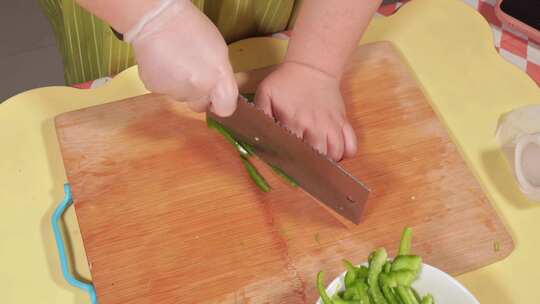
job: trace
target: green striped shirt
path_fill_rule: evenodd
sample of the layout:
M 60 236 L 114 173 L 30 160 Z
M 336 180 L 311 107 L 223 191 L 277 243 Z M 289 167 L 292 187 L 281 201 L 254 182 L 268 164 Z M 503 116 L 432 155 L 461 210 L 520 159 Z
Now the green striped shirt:
M 74 0 L 39 0 L 41 8 L 50 21 L 57 40 L 59 50 L 63 58 L 65 80 L 68 85 L 79 83 L 107 76 L 114 75 L 135 64 L 133 51 L 130 45 L 117 39 L 108 25 L 76 4 Z M 191 0 L 200 9 L 213 21 L 228 43 L 250 37 L 270 34 L 286 30 L 294 20 L 300 1 L 290 0 Z

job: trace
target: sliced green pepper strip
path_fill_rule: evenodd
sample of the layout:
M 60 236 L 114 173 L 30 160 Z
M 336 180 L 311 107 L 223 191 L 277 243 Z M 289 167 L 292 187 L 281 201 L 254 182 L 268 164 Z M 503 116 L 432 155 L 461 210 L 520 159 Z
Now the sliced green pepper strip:
M 435 303 L 434 300 L 433 296 L 430 294 L 428 294 L 424 296 L 421 301 L 420 304 L 433 304 Z
M 365 303 L 358 300 L 347 300 L 343 299 L 336 294 L 331 298 L 333 304 L 363 304 Z M 368 302 L 367 304 L 369 304 Z
M 355 282 L 356 280 L 356 271 L 354 270 L 350 270 L 348 271 L 347 271 L 345 276 L 344 279 L 344 283 L 346 288 L 351 288 Z
M 410 287 L 407 287 L 407 291 L 409 295 L 409 297 L 414 304 L 420 304 L 418 300 L 416 298 L 414 294 L 414 293 Z
M 383 286 L 396 287 L 397 285 L 394 280 L 391 274 L 382 272 L 379 276 L 379 282 L 380 286 Z
M 210 118 L 207 118 L 207 123 L 208 127 L 214 129 L 220 133 L 226 140 L 234 146 L 240 154 L 242 156 L 248 156 L 252 154 L 234 138 L 227 129 L 220 124 L 216 121 Z
M 357 281 L 353 287 L 355 290 L 356 288 L 357 295 L 359 295 L 359 299 L 360 303 L 365 304 L 369 304 L 371 303 L 368 291 L 369 288 L 367 284 L 361 281 Z
M 415 274 L 419 272 L 420 269 L 422 264 L 422 260 L 420 256 L 414 255 L 401 255 L 397 257 L 393 261 L 392 265 L 391 270 L 394 271 L 406 270 L 414 272 Z
M 320 271 L 317 275 L 317 288 L 323 304 L 334 304 L 334 303 L 331 299 L 326 292 L 326 290 L 324 284 L 324 275 L 322 271 Z
M 282 169 L 274 165 L 271 165 L 272 170 L 278 175 L 284 179 L 288 184 L 294 187 L 298 187 L 298 183 L 291 177 L 286 174 Z
M 405 255 L 409 254 L 411 246 L 412 238 L 412 229 L 409 227 L 405 227 L 402 233 L 399 249 L 399 251 L 398 255 Z
M 346 271 L 356 272 L 357 270 L 357 268 L 349 261 L 345 259 L 342 259 L 342 262 L 343 266 L 348 270 Z
M 416 273 L 413 272 L 408 270 L 400 270 L 398 271 L 393 271 L 389 273 L 392 282 L 394 282 L 398 285 L 406 286 L 408 287 L 413 283 L 416 278 Z
M 371 265 L 373 257 L 375 253 L 376 252 L 371 252 L 369 256 L 368 257 L 368 265 Z
M 420 302 L 422 301 L 422 299 L 417 291 L 412 287 L 410 288 L 414 295 L 417 301 Z
M 384 296 L 386 300 L 387 300 L 389 304 L 400 304 L 399 301 L 394 294 L 391 287 L 386 285 L 383 285 L 381 288 Z
M 408 291 L 408 288 L 404 286 L 397 286 L 395 289 L 399 297 L 404 304 L 416 304 L 417 302 L 413 295 L 412 298 Z
M 242 157 L 241 159 L 243 163 L 244 166 L 248 172 L 248 173 L 251 178 L 260 189 L 264 192 L 268 192 L 270 191 L 270 187 L 269 185 L 264 178 L 258 171 L 246 158 Z
M 384 264 L 383 268 L 383 272 L 385 273 L 389 273 L 392 268 L 392 263 L 388 261 Z
M 367 278 L 369 273 L 369 268 L 365 266 L 361 266 L 360 268 L 357 268 L 357 280 L 363 280 Z
M 211 128 L 216 130 L 230 143 L 236 147 L 241 156 L 246 157 L 253 155 L 254 151 L 253 147 L 247 143 L 243 143 L 235 139 L 228 130 L 216 121 L 208 117 L 207 121 L 207 125 Z M 274 165 L 271 165 L 272 170 L 278 175 L 284 179 L 287 183 L 294 187 L 298 187 L 298 183 L 294 179 L 289 176 L 280 168 Z
M 346 289 L 341 297 L 342 298 L 345 300 L 352 300 L 357 297 L 356 290 L 352 288 L 346 288 Z
M 374 303 L 375 304 L 388 304 L 379 286 L 379 275 L 381 274 L 383 266 L 387 259 L 387 253 L 384 248 L 380 248 L 373 252 L 371 256 L 371 260 L 369 266 L 369 272 L 367 280 L 369 287 L 369 292 Z
M 416 278 L 416 274 L 411 271 L 405 270 L 401 270 L 399 271 L 393 271 L 389 273 L 381 273 L 379 281 L 384 286 L 395 287 L 399 285 L 409 287 Z

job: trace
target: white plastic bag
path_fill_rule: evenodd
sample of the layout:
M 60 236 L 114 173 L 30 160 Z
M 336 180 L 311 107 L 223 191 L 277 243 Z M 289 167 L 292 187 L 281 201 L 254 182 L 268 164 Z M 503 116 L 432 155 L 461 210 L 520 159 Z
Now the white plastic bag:
M 527 106 L 520 108 L 503 115 L 499 121 L 496 136 L 502 150 L 511 164 L 516 178 L 522 192 L 531 200 L 540 202 L 540 104 Z

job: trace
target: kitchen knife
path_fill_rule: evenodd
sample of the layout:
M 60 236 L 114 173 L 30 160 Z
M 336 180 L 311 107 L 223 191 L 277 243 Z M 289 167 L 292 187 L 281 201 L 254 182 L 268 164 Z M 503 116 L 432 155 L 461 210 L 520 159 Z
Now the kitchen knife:
M 232 116 L 223 118 L 207 111 L 207 117 L 216 121 L 224 127 L 238 140 L 251 146 L 257 156 L 269 165 L 278 167 L 295 180 L 299 186 L 313 197 L 326 205 L 345 218 L 356 224 L 360 222 L 361 214 L 367 200 L 370 190 L 358 180 L 335 162 L 322 155 L 253 105 L 240 96 L 237 108 Z

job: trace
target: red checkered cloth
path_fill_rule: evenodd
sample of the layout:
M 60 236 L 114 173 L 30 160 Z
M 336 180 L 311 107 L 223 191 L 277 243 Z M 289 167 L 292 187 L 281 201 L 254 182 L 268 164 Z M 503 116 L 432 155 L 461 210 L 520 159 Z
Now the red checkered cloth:
M 495 15 L 495 7 L 497 0 L 462 0 L 479 12 L 484 16 L 491 26 L 494 37 L 495 48 L 503 58 L 523 70 L 540 86 L 540 45 L 528 39 L 528 37 L 502 24 Z M 393 4 L 389 4 L 381 6 L 378 11 L 378 15 L 389 16 L 396 12 L 402 5 L 412 0 L 402 0 Z M 110 76 L 81 84 L 74 85 L 74 87 L 87 89 L 97 87 L 104 84 L 110 80 Z M 283 32 L 271 35 L 272 37 L 285 40 L 290 38 L 290 31 Z
M 111 77 L 105 77 L 90 81 L 89 81 L 82 83 L 77 84 L 73 84 L 72 87 L 80 89 L 91 89 L 99 87 L 110 81 L 113 78 Z

